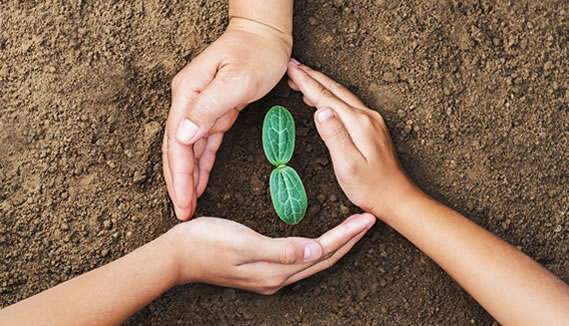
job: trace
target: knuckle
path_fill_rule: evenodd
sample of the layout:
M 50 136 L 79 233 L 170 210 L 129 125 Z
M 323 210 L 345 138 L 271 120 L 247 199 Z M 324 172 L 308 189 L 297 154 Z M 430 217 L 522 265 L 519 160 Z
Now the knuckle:
M 347 90 L 346 87 L 339 83 L 333 80 L 331 80 L 328 86 L 331 90 L 339 91 L 343 91 Z
M 375 127 L 374 126 L 374 119 L 370 114 L 364 113 L 362 114 L 361 115 L 359 121 L 362 127 L 367 129 Z
M 179 85 L 181 83 L 182 77 L 180 73 L 178 73 L 172 78 L 171 85 L 172 91 L 174 91 Z
M 208 113 L 212 108 L 217 106 L 218 102 L 216 99 L 210 96 L 203 96 L 197 101 L 196 101 L 193 107 L 189 112 L 189 119 L 197 123 L 198 122 L 207 120 Z
M 324 269 L 328 269 L 335 265 L 335 261 L 336 262 L 333 256 L 331 254 L 330 258 L 329 258 L 323 262 L 324 268 Z
M 281 253 L 280 260 L 282 264 L 293 264 L 296 260 L 296 253 L 294 249 L 291 245 L 286 245 L 281 251 Z
M 274 288 L 268 288 L 264 289 L 258 292 L 260 294 L 270 296 L 268 295 L 272 295 L 278 291 L 278 289 Z
M 284 282 L 284 279 L 281 277 L 276 276 L 274 277 L 268 278 L 265 282 L 265 288 L 270 289 L 276 290 L 280 288 Z
M 323 87 L 321 87 L 319 91 L 320 99 L 324 100 L 325 99 L 329 99 L 333 97 L 334 96 L 332 92 L 328 89 Z
M 370 110 L 371 111 L 370 114 L 373 119 L 378 123 L 381 125 L 384 125 L 385 123 L 385 122 L 382 115 L 379 112 Z
M 349 159 L 344 162 L 344 169 L 347 174 L 351 176 L 358 173 L 359 171 L 359 164 L 353 159 Z
M 341 141 L 345 140 L 348 136 L 348 134 L 343 128 L 343 127 L 338 125 L 333 128 L 330 128 L 327 132 L 327 136 L 329 139 L 333 139 L 336 141 Z

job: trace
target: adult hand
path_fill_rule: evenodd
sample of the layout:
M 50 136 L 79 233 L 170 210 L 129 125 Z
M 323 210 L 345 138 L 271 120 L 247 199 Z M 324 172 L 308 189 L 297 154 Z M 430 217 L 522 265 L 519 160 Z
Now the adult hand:
M 164 236 L 174 253 L 178 284 L 199 282 L 243 289 L 264 294 L 271 294 L 289 284 L 305 278 L 332 266 L 354 246 L 373 225 L 376 219 L 372 214 L 355 214 L 333 229 L 316 239 L 294 237 L 273 239 L 262 235 L 240 224 L 220 218 L 202 217 L 176 226 Z
M 169 194 L 173 202 L 177 217 L 182 220 L 187 220 L 194 214 L 197 198 L 204 192 L 215 157 L 224 133 L 232 126 L 239 112 L 248 104 L 259 99 L 270 91 L 285 73 L 292 48 L 292 36 L 267 25 L 250 20 L 236 17 L 231 19 L 226 32 L 175 76 L 172 82 L 172 105 L 167 122 L 163 143 L 163 162 L 164 174 Z
M 294 90 L 301 91 L 306 104 L 318 109 L 315 113 L 316 126 L 320 135 L 329 149 L 338 181 L 343 190 L 352 203 L 379 217 L 390 213 L 391 209 L 407 198 L 406 194 L 415 187 L 402 169 L 393 146 L 389 132 L 381 115 L 365 106 L 360 99 L 344 87 L 323 74 L 299 63 L 292 59 L 288 69 L 289 84 Z

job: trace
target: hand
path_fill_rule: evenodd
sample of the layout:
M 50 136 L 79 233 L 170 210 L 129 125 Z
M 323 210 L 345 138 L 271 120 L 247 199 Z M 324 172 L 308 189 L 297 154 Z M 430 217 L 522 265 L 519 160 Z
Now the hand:
M 232 18 L 225 33 L 174 77 L 172 84 L 172 105 L 166 126 L 163 144 L 163 160 L 164 174 L 169 194 L 173 202 L 177 217 L 182 220 L 188 220 L 194 213 L 197 199 L 205 190 L 214 161 L 224 133 L 232 126 L 239 112 L 248 104 L 259 99 L 270 91 L 285 73 L 292 48 L 292 37 L 264 24 L 241 18 Z
M 369 212 L 379 217 L 391 213 L 391 208 L 406 198 L 406 193 L 415 187 L 405 174 L 400 165 L 387 128 L 381 115 L 365 106 L 360 99 L 345 88 L 321 73 L 299 63 L 295 60 L 291 60 L 288 70 L 290 88 L 303 92 L 305 104 L 318 109 L 315 114 L 316 125 L 319 133 L 329 149 L 338 181 L 343 190 L 352 203 Z
M 358 214 L 352 216 L 333 229 L 316 239 L 311 239 L 294 237 L 273 239 L 262 235 L 240 224 L 225 219 L 206 217 L 198 218 L 190 222 L 179 224 L 165 235 L 174 253 L 176 263 L 174 268 L 177 274 L 178 284 L 200 282 L 243 289 L 264 294 L 271 294 L 289 284 L 305 278 L 332 266 L 353 247 L 374 224 L 376 218 L 369 214 Z

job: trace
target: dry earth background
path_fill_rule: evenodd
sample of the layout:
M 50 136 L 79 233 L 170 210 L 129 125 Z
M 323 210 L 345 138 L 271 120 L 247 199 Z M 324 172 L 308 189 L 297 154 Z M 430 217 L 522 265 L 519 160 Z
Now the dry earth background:
M 6 306 L 122 256 L 165 232 L 176 223 L 161 174 L 160 142 L 170 103 L 169 83 L 175 73 L 222 33 L 227 22 L 226 1 L 52 1 L 12 1 L 0 1 L 0 306 Z M 523 250 L 567 282 L 569 278 L 569 78 L 569 1 L 383 1 L 310 0 L 296 2 L 294 56 L 346 85 L 386 118 L 402 161 L 415 181 L 427 192 Z M 276 325 L 493 325 L 494 320 L 422 252 L 380 222 L 347 257 L 329 270 L 268 297 L 206 285 L 188 285 L 172 289 L 129 320 L 128 325 L 217 324 Z M 198 214 L 231 218 L 270 236 L 318 235 L 359 209 L 351 206 L 336 183 L 329 157 L 312 124 L 312 110 L 303 105 L 301 98 L 281 83 L 269 96 L 247 108 L 224 140 L 206 193 L 199 202 Z M 288 106 L 297 119 L 298 144 L 292 163 L 304 180 L 309 196 L 309 214 L 298 227 L 289 227 L 280 222 L 272 210 L 267 185 L 271 167 L 262 154 L 260 131 L 263 114 L 273 103 Z

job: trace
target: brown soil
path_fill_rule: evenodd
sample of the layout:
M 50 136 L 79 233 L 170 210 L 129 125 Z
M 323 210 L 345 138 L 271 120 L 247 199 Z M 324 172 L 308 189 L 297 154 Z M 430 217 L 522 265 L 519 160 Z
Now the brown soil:
M 225 1 L 148 1 L 129 4 L 119 1 L 47 1 L 0 1 L 0 296 L 0 306 L 9 305 L 117 258 L 152 240 L 176 224 L 161 173 L 160 139 L 170 103 L 169 82 L 176 72 L 222 33 L 227 22 Z M 345 84 L 386 118 L 402 161 L 415 181 L 427 192 L 523 250 L 563 279 L 569 282 L 569 79 L 569 5 L 567 1 L 456 1 L 313 0 L 296 2 L 294 56 Z M 174 288 L 133 317 L 127 324 L 361 325 L 489 325 L 496 322 L 427 256 L 381 222 L 343 259 L 331 269 L 267 297 L 208 285 L 191 285 Z M 226 217 L 273 236 L 298 235 L 317 236 L 355 211 L 336 183 L 327 151 L 314 129 L 311 110 L 283 83 L 264 99 L 245 110 L 223 142 L 206 194 L 200 199 L 197 214 Z M 286 105 L 296 118 L 299 139 L 291 165 L 300 173 L 309 193 L 309 213 L 299 226 L 293 227 L 281 223 L 272 209 L 267 187 L 271 167 L 264 157 L 260 141 L 262 116 L 274 104 Z

